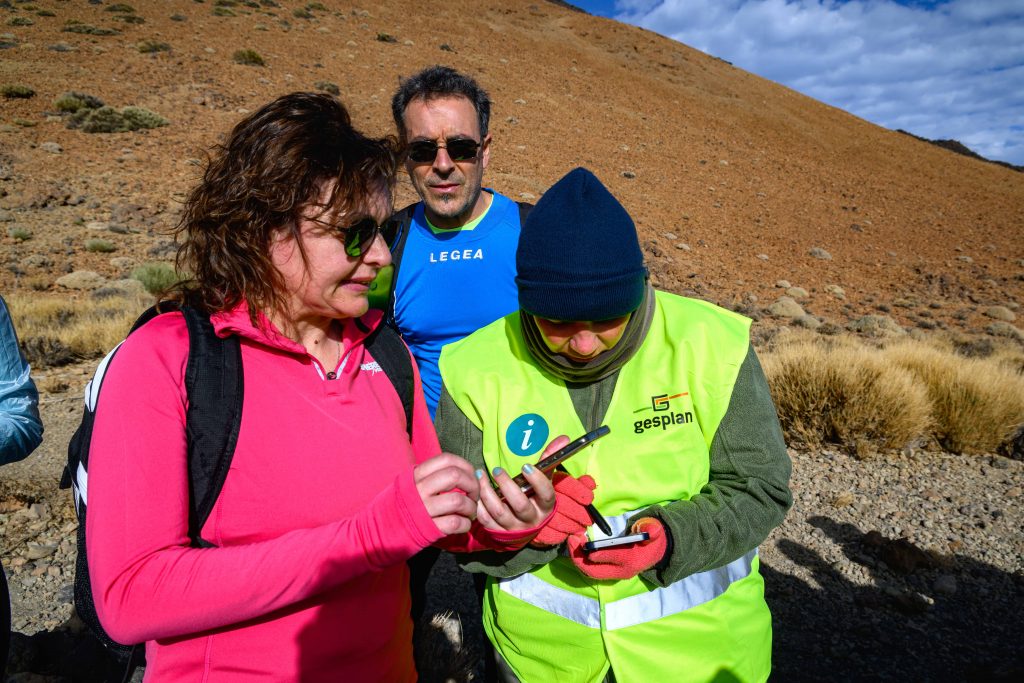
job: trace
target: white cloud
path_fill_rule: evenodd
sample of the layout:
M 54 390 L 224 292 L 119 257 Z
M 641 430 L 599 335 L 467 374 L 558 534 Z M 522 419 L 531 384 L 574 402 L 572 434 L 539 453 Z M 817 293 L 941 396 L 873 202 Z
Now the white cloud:
M 986 157 L 1024 165 L 1024 5 L 1020 0 L 950 0 L 938 2 L 879 0 L 617 0 L 615 18 L 653 30 L 890 129 L 901 128 L 927 138 L 957 139 Z

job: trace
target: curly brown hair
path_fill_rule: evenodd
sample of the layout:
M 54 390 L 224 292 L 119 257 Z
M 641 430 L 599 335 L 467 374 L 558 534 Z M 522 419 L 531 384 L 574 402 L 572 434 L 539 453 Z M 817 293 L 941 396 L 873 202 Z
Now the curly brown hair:
M 189 194 L 174 233 L 180 242 L 176 263 L 179 272 L 191 273 L 189 278 L 173 286 L 168 297 L 199 307 L 210 313 L 230 309 L 245 299 L 254 324 L 259 311 L 280 310 L 285 299 L 283 282 L 270 257 L 270 245 L 277 231 L 289 230 L 299 243 L 298 220 L 303 210 L 312 203 L 325 213 L 350 211 L 381 188 L 393 194 L 397 165 L 397 143 L 394 137 L 368 138 L 353 128 L 347 108 L 332 96 L 319 93 L 297 92 L 279 97 L 237 123 L 224 143 L 214 147 L 201 181 Z M 318 200 L 324 186 L 331 181 L 337 181 L 325 205 Z

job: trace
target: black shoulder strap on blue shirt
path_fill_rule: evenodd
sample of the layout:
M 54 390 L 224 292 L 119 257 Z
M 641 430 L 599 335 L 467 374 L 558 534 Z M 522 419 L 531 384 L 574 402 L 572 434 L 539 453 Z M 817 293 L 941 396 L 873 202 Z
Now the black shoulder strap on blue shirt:
M 411 228 L 412 218 L 419 203 L 414 203 L 405 207 L 393 215 L 391 219 L 398 223 L 398 229 L 393 242 L 389 246 L 392 258 L 391 286 L 388 295 L 388 303 L 385 311 L 384 322 L 393 329 L 398 330 L 394 315 L 395 295 L 399 269 L 406 242 Z

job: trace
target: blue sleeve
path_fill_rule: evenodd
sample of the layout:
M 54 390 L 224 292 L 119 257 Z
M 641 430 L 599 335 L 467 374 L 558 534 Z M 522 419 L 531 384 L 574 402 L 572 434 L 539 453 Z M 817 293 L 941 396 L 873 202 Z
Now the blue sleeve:
M 30 367 L 21 354 L 16 335 L 6 304 L 0 296 L 0 465 L 24 459 L 41 443 L 43 430 L 38 408 L 38 392 L 30 376 Z

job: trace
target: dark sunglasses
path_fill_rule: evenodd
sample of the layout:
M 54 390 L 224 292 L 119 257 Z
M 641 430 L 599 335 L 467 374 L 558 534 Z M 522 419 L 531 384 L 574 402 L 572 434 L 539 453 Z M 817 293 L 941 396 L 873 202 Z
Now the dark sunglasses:
M 378 234 L 382 236 L 386 244 L 390 245 L 394 239 L 398 228 L 398 221 L 390 219 L 379 225 L 372 217 L 366 217 L 347 227 L 342 227 L 319 221 L 313 221 L 334 230 L 342 236 L 345 252 L 351 257 L 358 257 L 363 255 L 370 247 Z
M 450 159 L 457 162 L 475 160 L 481 144 L 474 140 L 466 138 L 446 139 L 444 147 Z M 420 140 L 409 143 L 407 153 L 409 159 L 417 163 L 433 163 L 440 147 L 435 141 Z

